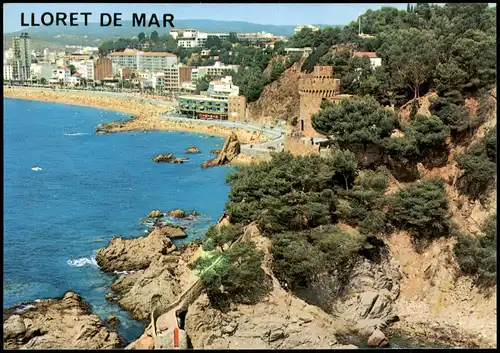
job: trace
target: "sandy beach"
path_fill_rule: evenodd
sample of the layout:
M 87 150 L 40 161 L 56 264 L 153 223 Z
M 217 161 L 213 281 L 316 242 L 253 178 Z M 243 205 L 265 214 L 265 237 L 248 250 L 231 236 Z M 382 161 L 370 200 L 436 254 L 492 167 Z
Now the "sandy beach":
M 167 106 L 154 103 L 146 100 L 142 101 L 132 97 L 122 96 L 114 96 L 103 94 L 98 92 L 80 91 L 58 91 L 35 89 L 27 87 L 14 87 L 12 88 L 4 87 L 4 97 L 61 103 L 98 108 L 116 111 L 134 116 L 135 119 L 118 128 L 109 131 L 113 132 L 151 130 L 162 130 L 181 131 L 208 134 L 222 136 L 229 136 L 232 132 L 236 133 L 241 143 L 256 143 L 266 139 L 262 132 L 252 132 L 237 128 L 224 126 L 199 124 L 195 122 L 186 122 L 172 121 L 160 117 L 160 115 L 166 113 L 169 109 Z

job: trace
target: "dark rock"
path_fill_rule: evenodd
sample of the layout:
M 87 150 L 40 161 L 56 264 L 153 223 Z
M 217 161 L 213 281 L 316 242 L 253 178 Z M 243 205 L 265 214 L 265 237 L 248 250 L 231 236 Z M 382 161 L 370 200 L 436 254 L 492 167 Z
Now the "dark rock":
M 201 153 L 198 147 L 197 147 L 193 145 L 189 146 L 186 150 L 185 153 L 196 154 L 197 154 Z
M 226 140 L 220 152 L 217 157 L 211 160 L 207 161 L 202 164 L 202 168 L 206 168 L 214 166 L 223 165 L 227 164 L 233 159 L 240 153 L 240 144 L 238 140 L 237 135 L 233 132 Z

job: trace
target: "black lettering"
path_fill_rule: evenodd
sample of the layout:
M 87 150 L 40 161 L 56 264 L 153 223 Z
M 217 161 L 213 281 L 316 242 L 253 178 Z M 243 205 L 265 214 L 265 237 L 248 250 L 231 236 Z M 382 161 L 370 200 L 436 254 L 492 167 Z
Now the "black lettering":
M 150 26 L 154 23 L 157 27 L 161 27 L 160 26 L 157 16 L 154 14 L 152 14 L 149 22 L 148 27 L 152 27 Z
M 30 26 L 30 25 L 25 23 L 24 20 L 24 13 L 21 13 L 21 26 Z
M 166 27 L 167 22 L 173 29 L 175 27 L 173 23 L 174 16 L 172 15 L 174 14 L 163 14 L 163 27 Z
M 43 13 L 41 17 L 41 23 L 45 26 L 50 26 L 52 25 L 54 21 L 54 17 L 52 13 L 48 12 L 44 13 Z M 49 16 L 50 20 L 51 21 L 47 23 L 45 19 L 47 15 Z
M 60 12 L 56 12 L 56 26 L 59 26 L 59 23 L 62 22 L 65 27 L 66 25 L 66 17 L 67 17 L 66 13 Z
M 140 26 L 144 27 L 146 24 L 146 14 L 144 13 L 143 12 L 140 16 L 140 18 L 138 18 L 138 14 L 134 13 L 133 13 L 132 17 L 133 27 Z
M 78 26 L 80 25 L 76 22 L 77 20 L 78 13 L 70 13 L 70 26 Z
M 122 24 L 118 22 L 121 21 L 121 17 L 119 17 L 123 14 L 121 13 L 115 13 L 114 16 L 114 24 L 112 24 L 116 27 L 122 26 Z
M 35 15 L 33 12 L 31 15 L 31 25 L 34 26 L 40 26 L 40 24 L 37 24 L 35 21 Z
M 89 12 L 84 12 L 86 13 L 82 13 L 80 14 L 84 16 L 84 25 L 87 26 L 88 24 L 88 16 L 92 14 Z
M 110 26 L 112 22 L 112 16 L 106 13 L 101 13 L 100 20 L 100 25 L 105 27 Z M 107 16 L 107 19 L 108 21 L 106 25 L 104 21 L 105 20 L 104 16 Z

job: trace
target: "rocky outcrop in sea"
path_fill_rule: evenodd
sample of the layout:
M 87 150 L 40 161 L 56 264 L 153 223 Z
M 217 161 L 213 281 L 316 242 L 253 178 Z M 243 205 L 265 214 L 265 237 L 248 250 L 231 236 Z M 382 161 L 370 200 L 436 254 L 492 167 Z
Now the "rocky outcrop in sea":
M 189 158 L 183 157 L 179 158 L 175 157 L 176 156 L 171 153 L 167 153 L 169 154 L 160 154 L 152 158 L 153 161 L 157 163 L 164 163 L 181 164 L 189 160 Z
M 223 146 L 217 156 L 217 157 L 211 160 L 207 161 L 202 164 L 202 168 L 206 168 L 214 166 L 223 165 L 227 164 L 233 160 L 236 156 L 240 154 L 240 143 L 236 134 L 232 133 L 228 138 L 227 137 Z
M 201 152 L 198 147 L 194 146 L 196 145 L 192 145 L 188 147 L 185 151 L 185 153 L 190 154 L 197 154 L 201 153 Z
M 98 316 L 91 313 L 89 304 L 82 299 L 79 295 L 73 292 L 67 292 L 62 299 L 40 299 L 30 303 L 24 303 L 15 307 L 4 310 L 3 337 L 4 348 L 9 349 L 112 349 L 124 347 L 124 340 L 113 330 L 107 327 L 105 322 L 100 320 Z
M 177 247 L 170 241 L 170 236 L 174 237 L 185 236 L 183 229 L 166 226 L 167 227 L 156 228 L 146 237 L 126 239 L 122 237 L 114 237 L 107 246 L 99 250 L 96 255 L 96 261 L 100 268 L 105 272 L 122 271 L 134 271 L 146 269 L 155 260 L 163 255 L 168 255 L 175 251 Z

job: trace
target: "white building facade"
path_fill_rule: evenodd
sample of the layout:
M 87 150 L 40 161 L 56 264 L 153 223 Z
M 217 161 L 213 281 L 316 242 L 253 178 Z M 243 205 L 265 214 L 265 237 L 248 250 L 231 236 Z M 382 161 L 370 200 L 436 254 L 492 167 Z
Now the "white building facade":
M 177 56 L 174 54 L 163 52 L 145 52 L 127 49 L 123 52 L 118 52 L 112 53 L 108 56 L 114 64 L 121 68 L 130 68 L 140 70 L 150 70 L 156 72 L 162 71 L 166 68 L 171 67 L 177 64 L 178 60 Z
M 13 55 L 12 64 L 12 74 L 13 80 L 21 80 L 19 81 L 29 80 L 31 76 L 31 39 L 27 33 L 23 33 L 17 37 L 13 37 L 12 42 Z

